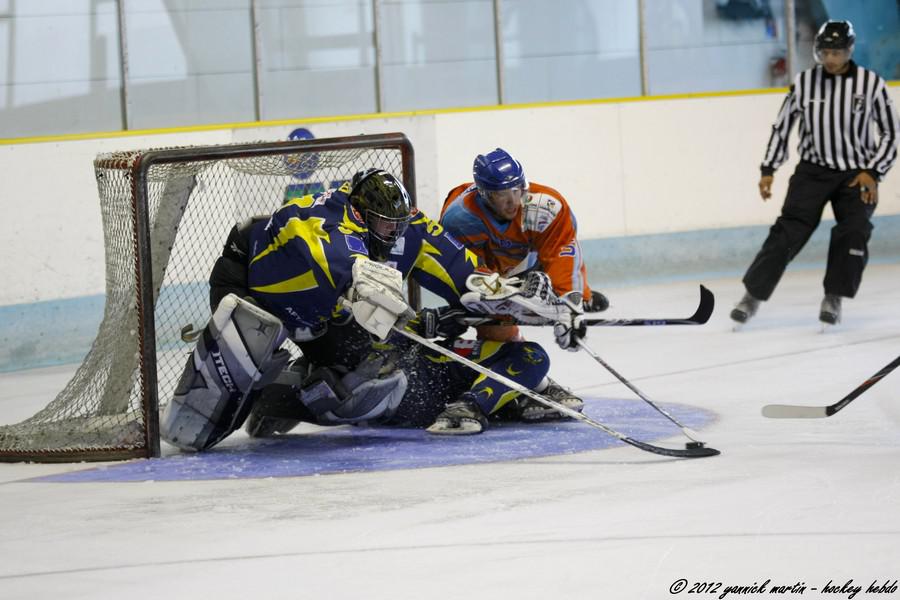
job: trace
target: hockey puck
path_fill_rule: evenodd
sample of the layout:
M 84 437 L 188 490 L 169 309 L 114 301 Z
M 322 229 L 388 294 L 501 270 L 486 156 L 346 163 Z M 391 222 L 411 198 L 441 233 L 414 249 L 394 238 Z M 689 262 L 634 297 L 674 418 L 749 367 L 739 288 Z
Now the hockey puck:
M 685 444 L 686 449 L 696 449 L 705 447 L 705 443 L 703 442 L 689 442 Z

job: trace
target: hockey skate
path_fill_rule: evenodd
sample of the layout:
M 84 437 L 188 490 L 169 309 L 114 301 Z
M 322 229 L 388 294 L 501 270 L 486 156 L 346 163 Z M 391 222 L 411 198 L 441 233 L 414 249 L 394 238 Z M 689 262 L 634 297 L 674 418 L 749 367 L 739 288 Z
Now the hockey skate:
M 757 299 L 747 292 L 731 312 L 730 317 L 735 323 L 734 330 L 736 331 L 751 318 L 755 315 L 762 300 Z
M 539 422 L 560 419 L 569 417 L 529 397 L 519 397 L 518 404 L 521 420 L 527 422 Z M 540 393 L 548 398 L 555 401 L 572 410 L 582 412 L 584 405 L 583 400 L 576 396 L 569 390 L 550 379 L 549 385 Z
M 297 420 L 275 418 L 255 415 L 251 415 L 246 426 L 246 431 L 250 437 L 259 438 L 273 437 L 277 434 L 284 434 L 289 432 L 301 422 Z
M 447 404 L 443 412 L 438 415 L 434 423 L 425 430 L 430 433 L 440 435 L 469 435 L 478 434 L 488 428 L 488 421 L 472 394 L 466 392 L 457 401 Z
M 819 318 L 822 324 L 823 331 L 829 326 L 833 326 L 839 323 L 841 319 L 842 299 L 840 296 L 833 294 L 825 294 L 821 304 Z

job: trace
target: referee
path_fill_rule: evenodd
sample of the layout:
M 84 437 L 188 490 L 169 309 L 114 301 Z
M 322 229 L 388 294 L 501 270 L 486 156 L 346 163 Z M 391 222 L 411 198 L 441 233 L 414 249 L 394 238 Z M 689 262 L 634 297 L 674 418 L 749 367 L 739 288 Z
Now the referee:
M 769 299 L 788 264 L 800 251 L 819 224 L 826 203 L 830 201 L 836 222 L 832 230 L 819 320 L 832 326 L 841 320 L 841 297 L 853 298 L 857 292 L 868 257 L 867 245 L 873 226 L 870 219 L 877 204 L 878 184 L 896 160 L 900 124 L 884 80 L 874 72 L 858 65 L 851 60 L 855 37 L 852 25 L 847 21 L 827 21 L 815 37 L 814 55 L 818 65 L 797 75 L 783 103 L 772 131 L 761 168 L 759 191 L 763 200 L 770 198 L 774 171 L 786 160 L 788 137 L 794 121 L 799 121 L 799 152 L 801 160 L 791 178 L 781 215 L 771 228 L 768 237 L 743 278 L 746 294 L 731 312 L 731 318 L 741 325 L 755 314 L 761 302 Z

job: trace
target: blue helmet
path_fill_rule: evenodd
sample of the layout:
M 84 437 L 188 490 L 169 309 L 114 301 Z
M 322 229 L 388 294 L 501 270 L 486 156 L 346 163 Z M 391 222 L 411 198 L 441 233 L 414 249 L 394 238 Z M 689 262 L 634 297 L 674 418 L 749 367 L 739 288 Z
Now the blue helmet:
M 473 166 L 473 177 L 478 190 L 483 198 L 488 198 L 488 192 L 510 189 L 518 187 L 527 188 L 528 184 L 522 165 L 503 149 L 498 148 L 493 151 L 476 157 Z

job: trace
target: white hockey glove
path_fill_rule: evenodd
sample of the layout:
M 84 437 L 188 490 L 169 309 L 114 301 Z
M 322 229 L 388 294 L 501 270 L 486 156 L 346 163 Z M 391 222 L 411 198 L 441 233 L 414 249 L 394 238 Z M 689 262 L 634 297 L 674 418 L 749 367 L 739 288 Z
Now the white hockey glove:
M 487 275 L 476 273 L 469 276 L 466 282 L 466 286 L 469 291 L 461 295 L 460 300 L 461 304 L 472 312 L 487 315 L 502 315 L 513 314 L 517 306 L 508 298 L 520 293 L 521 280 L 514 278 L 505 278 L 496 273 Z
M 505 278 L 496 273 L 486 274 L 474 273 L 467 278 L 466 285 L 470 292 L 477 293 L 483 299 L 496 301 L 504 299 L 519 293 L 522 282 L 519 278 L 513 277 Z
M 580 349 L 577 341 L 585 337 L 587 328 L 579 316 L 574 316 L 569 323 L 558 323 L 554 325 L 554 335 L 557 343 L 561 348 L 571 352 L 576 352 Z
M 554 326 L 554 334 L 557 344 L 563 349 L 572 352 L 576 352 L 580 349 L 577 340 L 585 338 L 587 327 L 582 321 L 583 309 L 582 293 L 577 291 L 573 291 L 563 295 L 562 300 L 570 309 L 569 314 L 565 317 L 561 317 Z
M 531 271 L 525 275 L 524 279 L 512 278 L 503 278 L 496 274 L 488 276 L 476 274 L 471 275 L 467 281 L 467 286 L 471 291 L 462 295 L 460 299 L 464 306 L 473 312 L 491 315 L 508 315 L 513 317 L 518 324 L 533 325 L 544 325 L 570 321 L 573 312 L 580 314 L 582 310 L 580 306 L 567 303 L 558 297 L 553 290 L 551 280 L 547 274 L 539 271 Z
M 353 282 L 347 294 L 353 316 L 360 325 L 381 340 L 386 339 L 394 326 L 401 327 L 415 315 L 405 300 L 402 291 L 402 272 L 385 264 L 366 259 L 358 259 L 353 266 L 352 272 Z

